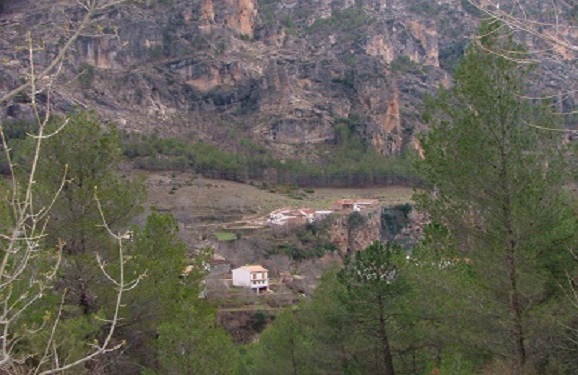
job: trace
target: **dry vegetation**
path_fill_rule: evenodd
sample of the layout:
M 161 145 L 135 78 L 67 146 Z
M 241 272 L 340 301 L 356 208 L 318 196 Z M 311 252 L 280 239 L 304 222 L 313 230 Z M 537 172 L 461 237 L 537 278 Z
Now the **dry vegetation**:
M 333 201 L 343 198 L 379 198 L 384 205 L 391 205 L 410 202 L 413 188 L 397 186 L 361 189 L 325 188 L 310 190 L 292 190 L 284 186 L 276 186 L 264 188 L 258 183 L 254 186 L 225 180 L 199 179 L 190 174 L 164 172 L 147 174 L 149 200 L 150 206 L 162 211 L 171 211 L 183 224 L 194 224 L 227 222 L 252 219 L 265 216 L 272 210 L 283 207 L 310 207 L 316 209 L 329 209 Z

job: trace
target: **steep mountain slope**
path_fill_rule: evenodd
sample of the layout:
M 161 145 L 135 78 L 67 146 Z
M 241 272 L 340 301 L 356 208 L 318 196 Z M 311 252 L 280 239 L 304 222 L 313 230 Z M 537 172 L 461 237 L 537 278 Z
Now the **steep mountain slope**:
M 149 0 L 128 2 L 97 15 L 96 26 L 79 38 L 66 62 L 53 99 L 60 110 L 69 110 L 75 106 L 92 108 L 125 130 L 206 141 L 234 151 L 243 139 L 265 147 L 279 157 L 296 157 L 312 161 L 318 160 L 324 151 L 323 145 L 335 142 L 343 130 L 360 137 L 383 155 L 400 155 L 404 150 L 418 147 L 414 136 L 421 127 L 419 113 L 423 95 L 451 82 L 451 71 L 478 26 L 478 12 L 462 0 L 282 0 Z M 25 45 L 26 32 L 31 30 L 34 42 L 45 47 L 36 54 L 40 67 L 54 54 L 82 13 L 75 1 L 7 1 L 0 16 L 0 53 L 4 63 L 0 68 L 0 93 L 18 84 L 28 53 L 17 48 Z M 30 115 L 26 107 L 26 98 L 20 98 L 3 110 L 2 117 L 25 118 Z M 542 82 L 554 92 L 561 87 L 552 74 Z M 554 68 L 573 75 L 569 67 L 557 64 Z M 574 97 L 561 104 L 569 108 L 574 107 Z

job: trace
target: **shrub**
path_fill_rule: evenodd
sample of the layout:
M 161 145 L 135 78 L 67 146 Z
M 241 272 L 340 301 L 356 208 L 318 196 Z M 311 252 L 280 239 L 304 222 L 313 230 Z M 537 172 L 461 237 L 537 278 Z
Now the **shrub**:
M 80 67 L 80 73 L 78 77 L 81 88 L 86 89 L 87 89 L 91 88 L 94 81 L 95 75 L 95 69 L 92 65 L 85 63 L 81 63 L 79 69 Z

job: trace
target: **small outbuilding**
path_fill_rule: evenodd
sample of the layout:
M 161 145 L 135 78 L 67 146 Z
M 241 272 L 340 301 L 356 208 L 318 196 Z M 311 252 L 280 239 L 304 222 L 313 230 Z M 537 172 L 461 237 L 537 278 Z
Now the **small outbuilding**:
M 332 206 L 332 210 L 335 211 L 344 211 L 353 210 L 355 202 L 353 200 L 349 199 L 342 199 L 334 202 Z

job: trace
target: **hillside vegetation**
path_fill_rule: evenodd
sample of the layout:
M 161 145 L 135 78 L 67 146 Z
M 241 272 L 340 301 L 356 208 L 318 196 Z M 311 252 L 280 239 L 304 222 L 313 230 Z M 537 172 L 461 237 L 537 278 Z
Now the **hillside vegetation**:
M 501 2 L 510 16 L 526 10 L 556 19 L 556 34 L 544 23 L 525 23 L 474 5 L 476 1 L 372 0 L 242 0 L 228 1 L 142 0 L 0 1 L 0 374 L 21 375 L 302 375 L 575 375 L 578 371 L 578 202 L 576 187 L 576 150 L 566 126 L 572 125 L 574 104 L 575 83 L 574 49 L 571 5 L 564 0 L 552 17 L 543 1 Z M 484 21 L 475 38 L 467 39 L 483 14 L 502 16 Z M 552 51 L 557 58 L 535 60 L 536 51 Z M 284 206 L 288 209 L 267 221 L 268 212 Z M 235 276 L 247 265 L 245 287 Z

